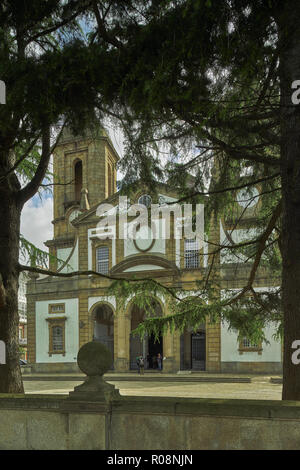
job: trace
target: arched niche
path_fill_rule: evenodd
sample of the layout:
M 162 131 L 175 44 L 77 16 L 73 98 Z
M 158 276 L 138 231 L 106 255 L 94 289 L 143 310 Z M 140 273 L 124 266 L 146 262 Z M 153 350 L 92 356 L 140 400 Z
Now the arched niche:
M 113 309 L 108 303 L 102 303 L 95 306 L 93 310 L 92 316 L 93 320 L 93 340 L 101 343 L 105 345 L 110 351 L 114 361 L 114 313 Z M 113 369 L 113 363 L 112 366 Z

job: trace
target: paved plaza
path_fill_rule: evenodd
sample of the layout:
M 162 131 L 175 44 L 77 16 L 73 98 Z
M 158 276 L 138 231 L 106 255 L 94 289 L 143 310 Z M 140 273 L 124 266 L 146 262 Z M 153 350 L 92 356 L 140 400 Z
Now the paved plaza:
M 247 399 L 258 399 L 281 400 L 282 384 L 275 384 L 270 382 L 270 376 L 251 376 L 251 383 L 228 383 L 194 382 L 184 381 L 184 378 L 177 382 L 171 381 L 162 381 L 158 378 L 153 377 L 153 380 L 144 381 L 139 376 L 136 381 L 132 375 L 128 381 L 124 378 L 120 381 L 111 380 L 111 376 L 108 381 L 114 384 L 120 391 L 120 395 L 133 396 L 178 397 L 201 398 L 224 398 Z M 77 381 L 60 377 L 56 380 L 53 376 L 51 380 L 24 380 L 24 384 L 25 392 L 29 394 L 67 394 L 83 381 L 79 376 Z

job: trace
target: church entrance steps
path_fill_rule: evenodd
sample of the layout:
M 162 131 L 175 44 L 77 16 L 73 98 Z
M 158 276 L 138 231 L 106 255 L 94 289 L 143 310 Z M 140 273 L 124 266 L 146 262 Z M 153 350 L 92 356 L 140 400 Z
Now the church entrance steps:
M 271 377 L 270 380 L 271 383 L 276 384 L 282 384 L 283 382 L 283 381 L 282 377 Z
M 204 382 L 217 383 L 251 383 L 252 379 L 250 376 L 237 376 L 221 374 L 203 374 L 199 373 L 185 374 L 178 374 L 146 373 L 143 376 L 136 373 L 132 373 L 110 373 L 104 375 L 107 382 L 117 382 L 122 381 L 131 382 L 178 382 L 185 383 L 189 382 L 198 383 Z M 23 376 L 23 381 L 84 381 L 85 377 L 83 374 L 27 374 Z

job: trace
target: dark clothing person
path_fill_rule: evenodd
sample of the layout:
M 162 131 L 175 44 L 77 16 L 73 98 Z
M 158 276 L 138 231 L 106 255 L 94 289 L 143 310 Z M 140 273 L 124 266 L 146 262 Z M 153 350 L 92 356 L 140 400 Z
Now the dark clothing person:
M 138 368 L 138 373 L 140 374 L 144 374 L 144 360 L 143 356 L 138 356 L 136 359 L 137 364 Z
M 162 357 L 160 353 L 158 353 L 157 359 L 158 369 L 161 370 L 162 370 Z
M 136 358 L 136 361 L 138 369 L 138 373 L 140 374 L 140 358 L 138 355 Z
M 143 376 L 144 372 L 144 360 L 143 356 L 140 356 L 139 364 L 140 368 L 140 374 L 142 374 Z

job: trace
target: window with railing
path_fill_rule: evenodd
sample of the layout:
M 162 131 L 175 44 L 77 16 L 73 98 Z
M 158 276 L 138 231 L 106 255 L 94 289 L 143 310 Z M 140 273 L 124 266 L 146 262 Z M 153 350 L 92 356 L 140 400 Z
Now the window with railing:
M 55 326 L 53 327 L 52 342 L 52 350 L 55 351 L 59 351 L 63 350 L 63 328 L 60 326 Z
M 240 340 L 239 344 L 239 348 L 238 349 L 240 354 L 242 354 L 245 352 L 256 352 L 259 354 L 263 353 L 262 352 L 262 344 L 261 342 L 259 343 L 252 342 L 249 338 L 245 337 L 244 337 Z
M 194 269 L 199 268 L 200 264 L 199 259 L 199 244 L 197 239 L 185 239 L 184 242 L 184 266 L 185 268 Z
M 96 249 L 96 269 L 98 273 L 104 274 L 108 274 L 109 272 L 109 248 L 106 246 L 101 246 Z
M 258 346 L 256 343 L 252 343 L 248 338 L 244 337 L 242 341 L 242 346 L 245 348 L 257 348 Z
M 60 318 L 47 318 L 49 325 L 49 357 L 53 354 L 60 354 L 65 355 L 65 327 L 66 317 L 62 317 Z

